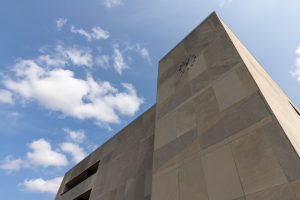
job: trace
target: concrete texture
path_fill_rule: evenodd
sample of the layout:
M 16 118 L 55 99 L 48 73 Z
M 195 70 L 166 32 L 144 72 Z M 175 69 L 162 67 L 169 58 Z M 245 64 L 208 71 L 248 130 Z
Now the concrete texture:
M 88 190 L 92 189 L 89 199 L 106 200 L 131 200 L 133 199 L 146 200 L 150 199 L 152 188 L 152 171 L 153 153 L 154 139 L 155 105 L 141 116 L 131 123 L 118 134 L 111 139 L 92 153 L 71 170 L 65 174 L 62 184 L 57 194 L 56 199 L 59 200 L 73 200 Z M 63 193 L 66 184 L 83 172 L 90 166 L 99 161 L 100 161 L 98 169 L 96 173 L 77 185 L 67 192 Z
M 90 196 L 82 199 L 101 200 L 226 200 L 300 200 L 300 117 L 288 98 L 268 75 L 232 32 L 214 12 L 205 20 L 159 62 L 156 105 L 151 108 L 72 169 L 66 173 L 64 179 L 56 197 L 57 200 L 73 200 L 86 192 L 91 190 Z M 98 170 L 93 174 L 85 178 L 74 187 L 66 191 L 67 186 L 88 171 L 89 167 L 99 162 Z

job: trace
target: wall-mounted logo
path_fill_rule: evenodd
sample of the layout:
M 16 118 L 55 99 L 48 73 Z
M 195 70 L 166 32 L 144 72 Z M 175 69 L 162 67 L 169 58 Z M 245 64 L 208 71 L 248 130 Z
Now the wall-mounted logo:
M 196 55 L 191 55 L 187 57 L 186 57 L 184 61 L 179 65 L 178 70 L 180 74 L 184 74 L 186 72 L 190 70 L 190 68 L 192 68 L 194 64 L 195 63 L 197 58 Z

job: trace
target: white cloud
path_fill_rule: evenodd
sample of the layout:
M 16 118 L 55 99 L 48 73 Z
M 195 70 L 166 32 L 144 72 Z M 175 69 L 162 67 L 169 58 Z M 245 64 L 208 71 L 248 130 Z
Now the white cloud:
M 300 80 L 300 45 L 299 43 L 298 47 L 297 47 L 295 52 L 297 57 L 296 59 L 295 68 L 291 73 L 294 77 L 296 77 L 299 82 Z
M 82 66 L 86 66 L 91 67 L 92 65 L 92 55 L 89 53 L 91 52 L 80 50 L 81 49 L 71 48 L 70 49 L 66 49 L 65 51 L 68 57 L 75 65 Z
M 123 3 L 123 1 L 121 0 L 104 0 L 104 5 L 108 8 L 110 8 L 124 4 Z
M 123 82 L 123 87 L 127 89 L 128 93 L 119 93 L 114 96 L 107 96 L 106 99 L 110 104 L 111 106 L 116 107 L 116 108 L 121 114 L 126 115 L 133 115 L 139 107 L 143 100 L 137 96 L 135 89 L 132 84 L 124 83 Z
M 100 27 L 93 27 L 92 30 L 92 34 L 91 32 L 92 38 L 99 40 L 102 39 L 108 39 L 109 37 L 110 36 L 108 31 L 104 30 Z
M 60 68 L 71 65 L 80 66 L 84 66 L 91 67 L 93 64 L 93 57 L 89 49 L 83 49 L 76 47 L 65 47 L 61 45 L 57 45 L 53 50 L 43 54 L 33 61 L 42 66 L 47 67 L 51 67 Z
M 66 153 L 70 153 L 72 156 L 73 161 L 76 163 L 80 162 L 83 158 L 85 158 L 87 154 L 86 153 L 80 146 L 74 143 L 66 142 L 64 143 L 62 143 L 61 146 L 62 151 Z
M 12 79 L 6 79 L 4 82 L 5 86 L 11 91 L 25 100 L 32 100 L 39 103 L 48 109 L 61 112 L 66 115 L 80 119 L 95 119 L 97 123 L 104 125 L 111 123 L 119 123 L 119 115 L 132 116 L 138 111 L 140 106 L 143 102 L 142 98 L 138 97 L 134 87 L 129 84 L 123 84 L 124 91 L 120 91 L 108 82 L 97 82 L 90 76 L 85 79 L 76 78 L 72 71 L 64 69 L 47 69 L 40 67 L 37 63 L 32 60 L 20 60 L 15 66 L 16 78 Z M 119 67 L 120 74 L 124 68 L 123 60 L 121 55 L 117 49 L 116 52 L 116 62 Z
M 300 43 L 296 49 L 295 53 L 299 56 L 300 56 Z
M 60 31 L 63 27 L 63 26 L 67 24 L 68 20 L 69 19 L 64 18 L 60 18 L 56 20 L 56 25 L 58 30 Z
M 151 58 L 149 50 L 141 44 L 139 43 L 133 44 L 125 42 L 123 45 L 122 52 L 126 53 L 129 52 L 135 52 L 143 58 L 147 60 L 150 64 L 151 62 Z M 115 45 L 112 47 L 117 47 L 118 49 L 119 45 Z
M 40 166 L 45 167 L 54 166 L 58 167 L 62 166 L 66 166 L 68 163 L 66 156 L 63 154 L 53 150 L 49 142 L 44 139 L 40 139 L 33 142 L 28 147 L 32 150 L 29 152 L 27 152 L 27 158 L 30 164 L 36 166 Z
M 136 47 L 136 51 L 144 58 L 150 62 L 151 61 L 150 54 L 148 50 L 148 48 L 147 50 L 144 46 L 143 48 L 140 44 L 137 44 Z
M 114 66 L 115 70 L 121 75 L 123 71 L 124 70 L 128 68 L 127 64 L 126 64 L 123 56 L 120 50 L 119 51 L 119 47 L 118 45 L 114 45 L 113 47 L 114 55 L 113 53 Z
M 22 183 L 22 187 L 23 186 L 25 190 L 32 192 L 36 192 L 47 193 L 56 194 L 63 179 L 63 177 L 57 177 L 52 179 L 46 180 L 42 178 L 26 180 Z
M 77 143 L 82 143 L 86 138 L 85 132 L 83 130 L 75 131 L 71 130 L 67 128 L 64 129 L 64 130 L 68 137 L 67 138 L 68 140 L 73 141 Z
M 38 57 L 37 62 L 43 65 L 51 67 L 65 67 L 68 63 L 67 57 L 64 57 L 63 54 L 58 55 L 58 54 L 51 55 L 47 54 L 48 55 L 42 55 Z
M 12 93 L 10 91 L 6 90 L 1 90 L 0 88 L 0 103 L 10 104 L 14 104 L 13 98 L 12 97 Z
M 233 0 L 220 0 L 220 6 L 223 7 L 224 5 L 232 3 Z
M 13 156 L 9 155 L 8 156 L 7 155 L 2 163 L 1 162 L 0 168 L 9 171 L 7 172 L 17 171 L 21 169 L 24 165 L 24 161 L 22 159 L 18 158 L 19 159 L 14 159 Z
M 141 55 L 144 57 L 149 58 L 149 52 L 146 48 L 142 48 L 140 51 Z
M 76 29 L 72 24 L 70 32 L 71 31 L 73 33 L 79 34 L 85 37 L 86 37 L 87 40 L 91 40 L 92 39 L 90 34 L 86 31 L 83 29 Z
M 6 170 L 7 172 L 11 172 L 20 170 L 21 168 L 38 167 L 60 167 L 65 166 L 69 163 L 65 155 L 57 151 L 53 150 L 49 142 L 44 139 L 34 140 L 31 144 L 29 144 L 30 151 L 27 152 L 25 158 L 18 158 L 16 159 L 12 157 L 14 156 L 9 155 L 5 157 L 4 161 L 1 163 L 0 168 Z
M 96 65 L 104 68 L 105 69 L 109 68 L 110 57 L 107 55 L 100 55 L 102 56 L 98 56 L 94 59 L 96 60 L 94 61 Z
M 72 25 L 70 31 L 73 33 L 81 35 L 85 37 L 88 41 L 95 40 L 108 39 L 110 35 L 108 31 L 105 30 L 100 27 L 97 26 L 92 28 L 90 32 L 87 31 L 83 29 L 76 29 L 75 26 Z

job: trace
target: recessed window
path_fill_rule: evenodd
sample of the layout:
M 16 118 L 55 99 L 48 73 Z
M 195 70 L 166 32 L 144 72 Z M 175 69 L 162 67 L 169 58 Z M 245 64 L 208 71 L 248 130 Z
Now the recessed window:
M 91 192 L 91 190 L 88 191 L 76 198 L 73 200 L 89 200 Z
M 82 182 L 87 179 L 91 176 L 97 172 L 99 164 L 100 161 L 99 161 L 93 165 L 77 176 L 75 177 L 71 180 L 65 184 L 64 190 L 62 194 L 60 195 L 62 195 L 70 190 Z
M 294 104 L 290 102 L 291 105 L 298 115 L 300 116 L 300 111 L 293 105 Z

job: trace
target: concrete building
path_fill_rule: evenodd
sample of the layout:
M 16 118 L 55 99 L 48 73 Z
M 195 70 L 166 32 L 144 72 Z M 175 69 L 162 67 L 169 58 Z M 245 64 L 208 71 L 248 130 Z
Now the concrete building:
M 206 19 L 160 61 L 157 86 L 157 100 L 155 105 L 65 174 L 62 183 L 55 200 L 204 200 L 300 200 L 300 112 L 231 31 L 214 12 Z

